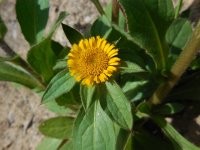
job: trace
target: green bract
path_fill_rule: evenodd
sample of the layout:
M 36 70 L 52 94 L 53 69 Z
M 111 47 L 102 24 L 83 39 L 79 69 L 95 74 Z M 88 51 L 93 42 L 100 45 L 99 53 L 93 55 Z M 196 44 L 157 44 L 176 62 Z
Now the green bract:
M 21 84 L 37 92 L 42 98 L 41 103 L 46 106 L 49 110 L 57 114 L 56 118 L 51 118 L 41 123 L 39 130 L 46 136 L 35 150 L 157 150 L 200 150 L 199 148 L 187 140 L 169 123 L 165 121 L 165 116 L 171 116 L 183 110 L 188 107 L 182 100 L 190 100 L 187 104 L 194 100 L 199 103 L 200 98 L 199 57 L 194 58 L 197 50 L 200 46 L 200 23 L 193 32 L 191 24 L 187 19 L 179 17 L 180 6 L 182 1 L 179 0 L 179 7 L 175 10 L 171 0 L 114 0 L 103 9 L 98 0 L 91 0 L 98 10 L 100 15 L 91 26 L 90 33 L 84 34 L 66 24 L 62 24 L 63 32 L 70 43 L 70 46 L 64 46 L 52 39 L 53 35 L 56 30 L 67 16 L 66 12 L 62 11 L 46 36 L 44 33 L 48 19 L 49 11 L 49 0 L 16 0 L 16 9 L 17 19 L 20 25 L 22 33 L 27 41 L 30 45 L 26 60 L 10 49 L 4 40 L 7 29 L 2 19 L 0 17 L 0 45 L 3 49 L 6 45 L 9 50 L 8 57 L 0 56 L 0 81 L 9 81 Z M 116 67 L 117 71 L 105 82 L 88 86 L 83 85 L 76 81 L 70 70 L 70 65 L 67 64 L 68 59 L 78 53 L 75 44 L 84 39 L 89 37 L 95 37 L 99 36 L 115 46 L 119 51 L 117 57 L 120 58 L 120 65 Z M 180 78 L 187 68 L 192 69 L 191 73 L 185 73 L 181 79 Z M 174 74 L 179 64 L 180 73 Z M 93 44 L 91 39 L 86 47 Z M 72 45 L 75 49 L 72 53 L 70 50 Z M 181 61 L 185 64 L 181 67 Z M 88 43 L 85 42 L 81 47 Z M 176 83 L 177 87 L 173 88 Z M 114 61 L 111 63 L 119 63 Z M 192 65 L 189 64 L 193 61 Z

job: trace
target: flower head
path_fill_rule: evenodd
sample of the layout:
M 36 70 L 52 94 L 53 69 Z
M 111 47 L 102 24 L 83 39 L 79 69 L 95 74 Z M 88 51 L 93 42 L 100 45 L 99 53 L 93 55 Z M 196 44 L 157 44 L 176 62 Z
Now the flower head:
M 81 82 L 82 84 L 87 85 L 91 85 L 101 83 L 106 81 L 112 76 L 115 71 L 117 71 L 117 68 L 120 62 L 120 58 L 116 57 L 118 54 L 118 49 L 116 49 L 114 45 L 109 43 L 104 39 L 98 36 L 96 37 L 92 37 L 88 39 L 83 39 L 77 44 L 73 44 L 69 54 L 68 55 L 68 60 L 67 62 L 69 70 L 72 76 L 74 76 L 76 80 Z

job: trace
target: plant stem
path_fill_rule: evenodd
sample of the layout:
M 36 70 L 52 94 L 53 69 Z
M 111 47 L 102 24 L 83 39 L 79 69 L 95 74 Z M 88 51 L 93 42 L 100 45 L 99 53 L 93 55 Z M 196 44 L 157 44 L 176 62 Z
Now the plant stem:
M 181 9 L 183 0 L 179 0 L 178 3 L 177 7 L 176 5 L 175 16 L 175 20 L 179 15 L 179 13 Z
M 163 84 L 159 87 L 158 88 L 150 99 L 149 102 L 156 105 L 157 104 L 161 103 L 161 102 L 167 95 L 172 89 L 176 84 L 180 78 L 189 66 L 193 60 L 200 49 L 200 20 L 199 22 L 193 33 L 191 38 L 188 42 L 186 46 L 181 53 L 177 59 L 175 63 L 172 67 L 170 71 L 172 76 Z
M 94 4 L 98 11 L 101 15 L 105 15 L 105 13 L 99 1 L 100 0 L 91 0 Z
M 1 40 L 0 41 L 0 47 L 8 56 L 13 57 L 17 55 L 8 45 L 5 41 Z
M 40 84 L 40 88 L 45 89 L 45 85 L 44 85 L 42 80 L 40 76 L 28 65 L 26 61 L 21 58 L 16 52 L 12 50 L 6 42 L 2 40 L 0 40 L 0 47 L 8 56 L 12 58 L 12 57 L 14 58 L 15 56 L 15 59 L 11 60 L 11 62 L 15 63 L 15 64 L 20 66 L 36 78 Z
M 112 3 L 112 22 L 116 24 L 118 24 L 119 16 L 119 5 L 117 0 L 113 0 Z

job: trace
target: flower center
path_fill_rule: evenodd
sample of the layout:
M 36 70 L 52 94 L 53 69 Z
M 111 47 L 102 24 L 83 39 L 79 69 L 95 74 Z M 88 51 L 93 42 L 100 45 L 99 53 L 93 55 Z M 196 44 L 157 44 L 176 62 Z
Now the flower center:
M 102 73 L 103 71 L 103 70 L 107 69 L 108 65 L 108 63 L 109 59 L 107 55 L 104 51 L 96 49 L 89 49 L 91 50 L 87 50 L 81 54 L 80 59 L 79 61 L 82 62 L 80 66 L 80 70 L 83 74 L 88 75 L 98 75 Z

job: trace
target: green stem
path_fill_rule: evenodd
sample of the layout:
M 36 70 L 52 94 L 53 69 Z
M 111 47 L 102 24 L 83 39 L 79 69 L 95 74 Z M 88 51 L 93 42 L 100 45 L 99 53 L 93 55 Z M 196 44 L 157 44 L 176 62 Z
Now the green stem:
M 179 13 L 181 9 L 183 0 L 179 0 L 178 3 L 178 4 L 175 11 L 175 20 L 179 15 Z
M 99 1 L 100 0 L 91 0 L 92 3 L 93 1 L 93 3 L 97 9 L 98 11 L 101 15 L 105 15 L 105 13 Z
M 117 0 L 113 0 L 112 3 L 112 22 L 116 24 L 118 24 L 119 16 L 119 5 Z
M 188 68 L 198 52 L 200 48 L 200 20 L 199 22 L 193 33 L 192 37 L 191 38 L 188 42 L 187 44 L 173 66 L 172 67 L 170 71 L 171 73 L 171 77 L 163 84 L 158 88 L 150 99 L 149 102 L 153 104 L 159 104 L 167 95 L 176 84 L 180 78 L 186 70 Z

